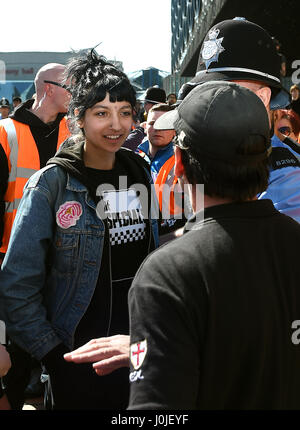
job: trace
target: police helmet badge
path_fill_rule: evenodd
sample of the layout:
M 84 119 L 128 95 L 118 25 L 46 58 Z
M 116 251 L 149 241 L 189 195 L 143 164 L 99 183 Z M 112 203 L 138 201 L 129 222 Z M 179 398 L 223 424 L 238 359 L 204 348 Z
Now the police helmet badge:
M 212 62 L 217 62 L 218 60 L 219 54 L 225 50 L 223 46 L 222 45 L 223 37 L 218 39 L 218 37 L 220 30 L 216 29 L 214 29 L 209 32 L 208 36 L 209 40 L 208 40 L 203 43 L 202 53 L 201 53 L 203 61 L 204 59 L 206 69 L 209 69 L 208 68 Z

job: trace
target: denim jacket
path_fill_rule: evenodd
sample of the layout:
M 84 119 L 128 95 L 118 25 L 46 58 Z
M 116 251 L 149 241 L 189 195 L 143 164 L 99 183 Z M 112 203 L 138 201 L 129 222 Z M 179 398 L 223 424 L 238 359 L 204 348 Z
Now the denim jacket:
M 105 226 L 103 221 L 96 215 L 96 204 L 89 195 L 86 187 L 62 168 L 55 165 L 50 165 L 34 174 L 26 184 L 13 227 L 9 246 L 0 274 L 0 319 L 5 321 L 8 334 L 17 344 L 39 360 L 60 343 L 64 343 L 68 348 L 73 349 L 74 333 L 92 298 L 98 279 L 103 249 Z M 57 225 L 56 219 L 59 208 L 66 202 L 75 202 L 81 205 L 82 213 L 74 225 L 64 228 Z M 151 242 L 158 246 L 158 233 L 156 220 L 151 220 L 149 224 L 151 231 L 149 243 L 149 252 Z M 149 174 L 149 185 L 152 178 Z

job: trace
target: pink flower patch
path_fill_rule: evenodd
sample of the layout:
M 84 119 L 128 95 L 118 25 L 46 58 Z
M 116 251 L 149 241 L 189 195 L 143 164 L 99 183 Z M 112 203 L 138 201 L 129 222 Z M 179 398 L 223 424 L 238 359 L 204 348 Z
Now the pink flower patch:
M 75 226 L 77 221 L 80 217 L 82 214 L 82 207 L 80 203 L 75 201 L 68 201 L 70 202 L 66 202 L 60 206 L 56 214 L 56 221 L 59 226 L 64 229 L 66 229 L 72 226 Z

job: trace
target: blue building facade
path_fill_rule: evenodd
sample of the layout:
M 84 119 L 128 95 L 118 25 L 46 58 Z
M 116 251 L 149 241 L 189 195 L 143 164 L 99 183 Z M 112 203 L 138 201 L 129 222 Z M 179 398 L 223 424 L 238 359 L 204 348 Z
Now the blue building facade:
M 128 76 L 137 93 L 137 99 L 141 98 L 147 88 L 157 85 L 158 87 L 163 88 L 164 84 L 164 80 L 169 74 L 169 73 L 158 69 L 153 67 L 148 68 L 139 70 L 134 72 L 128 73 Z
M 299 56 L 297 48 L 300 44 L 299 18 L 300 14 L 300 0 L 280 0 L 275 4 L 273 0 L 253 0 L 249 1 L 233 0 L 171 0 L 171 29 L 172 33 L 171 48 L 171 75 L 164 80 L 164 87 L 167 92 L 178 92 L 182 84 L 194 77 L 197 65 L 201 45 L 205 36 L 210 28 L 218 22 L 238 16 L 243 17 L 265 28 L 269 34 L 281 42 L 281 53 L 286 57 L 287 74 L 283 81 L 287 89 L 291 82 L 291 77 L 294 71 L 294 65 Z

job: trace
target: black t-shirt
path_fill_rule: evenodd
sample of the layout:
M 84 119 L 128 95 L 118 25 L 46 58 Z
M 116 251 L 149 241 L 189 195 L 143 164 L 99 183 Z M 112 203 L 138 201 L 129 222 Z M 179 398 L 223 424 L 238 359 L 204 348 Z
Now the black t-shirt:
M 138 268 L 148 253 L 149 239 L 149 230 L 141 212 L 141 204 L 136 192 L 132 186 L 134 181 L 116 158 L 115 167 L 111 170 L 100 170 L 86 167 L 89 182 L 93 189 L 91 193 L 98 196 L 97 213 L 105 223 L 105 234 L 102 258 L 98 281 L 92 300 L 84 316 L 78 326 L 75 335 L 75 347 L 79 346 L 93 338 L 122 334 L 128 334 L 129 328 L 127 297 L 129 288 Z
M 131 323 L 131 388 L 129 409 L 291 409 L 300 409 L 299 387 L 300 383 L 300 347 L 292 342 L 292 322 L 300 319 L 300 271 L 299 258 L 300 226 L 296 221 L 276 211 L 270 199 L 238 204 L 227 204 L 208 208 L 204 213 L 204 221 L 196 223 L 191 231 L 187 231 L 182 237 L 159 248 L 149 256 L 141 266 L 129 292 L 129 304 Z

